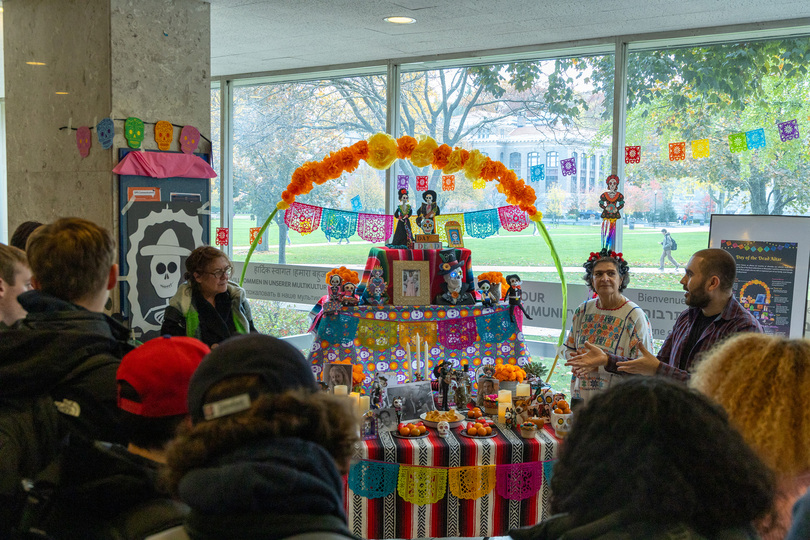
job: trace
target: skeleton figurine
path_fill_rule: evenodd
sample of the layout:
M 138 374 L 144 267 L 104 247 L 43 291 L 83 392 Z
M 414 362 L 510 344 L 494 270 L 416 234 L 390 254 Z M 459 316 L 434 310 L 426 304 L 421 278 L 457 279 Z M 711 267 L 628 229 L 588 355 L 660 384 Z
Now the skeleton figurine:
M 440 261 L 438 267 L 438 275 L 443 277 L 445 283 L 441 285 L 443 292 L 436 297 L 434 303 L 440 305 L 472 305 L 476 302 L 473 295 L 470 291 L 472 286 L 463 282 L 463 271 L 464 261 L 460 262 L 456 260 L 455 250 L 451 249 L 439 252 Z
M 401 420 L 401 412 L 403 407 L 403 403 L 401 398 L 398 397 L 394 399 L 392 404 L 396 412 L 397 416 L 397 421 L 400 422 Z
M 323 305 L 323 310 L 324 314 L 333 314 L 339 312 L 341 305 L 341 292 L 342 278 L 337 274 L 333 274 L 327 278 L 329 287 L 328 292 L 328 299 Z
M 450 427 L 447 421 L 441 420 L 443 421 L 438 422 L 437 427 L 437 431 L 440 438 L 445 438 L 449 435 L 450 431 Z
M 480 291 L 481 295 L 481 301 L 483 306 L 488 308 L 498 304 L 499 299 L 492 289 L 491 282 L 485 279 L 478 281 L 478 287 Z
M 454 372 L 453 376 L 455 385 L 454 390 L 454 400 L 456 409 L 461 410 L 466 409 L 470 400 L 471 390 L 471 382 L 469 378 L 467 364 L 463 364 L 461 370 Z
M 364 293 L 364 300 L 365 304 L 375 306 L 384 305 L 387 300 L 387 285 L 383 278 L 383 270 L 379 263 L 378 263 L 372 268 L 370 277 Z
M 518 274 L 511 274 L 506 277 L 506 281 L 510 285 L 506 294 L 510 308 L 510 316 L 512 323 L 516 322 L 515 315 L 515 310 L 519 308 L 527 319 L 532 320 L 532 319 L 522 305 L 522 292 L 521 288 L 522 282 Z
M 348 280 L 342 284 L 341 289 L 341 304 L 345 306 L 357 306 L 359 302 L 359 298 L 355 295 L 356 285 Z
M 142 318 L 149 323 L 151 316 L 158 325 L 162 325 L 165 309 L 176 292 L 182 277 L 181 264 L 181 257 L 187 257 L 191 251 L 179 245 L 179 241 L 175 231 L 167 228 L 158 239 L 156 244 L 141 247 L 140 254 L 144 256 L 152 256 L 149 264 L 152 288 L 163 303 L 157 305 L 148 310 Z
M 448 397 L 450 382 L 451 370 L 448 369 L 448 362 L 441 362 L 434 367 L 433 374 L 439 383 L 439 386 L 441 394 L 441 401 L 440 410 L 449 410 L 449 401 Z
M 417 211 L 416 224 L 427 234 L 432 234 L 432 226 L 436 216 L 440 215 L 440 209 L 437 203 L 437 196 L 435 191 L 431 190 L 425 190 L 422 195 L 424 202 Z M 431 222 L 431 232 L 427 232 L 423 223 L 424 219 L 429 219 Z

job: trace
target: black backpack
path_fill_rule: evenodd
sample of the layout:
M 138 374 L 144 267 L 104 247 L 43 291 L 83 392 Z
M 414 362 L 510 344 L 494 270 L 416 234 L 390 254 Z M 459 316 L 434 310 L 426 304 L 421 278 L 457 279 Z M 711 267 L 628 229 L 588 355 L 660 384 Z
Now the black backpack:
M 670 235 L 669 235 L 671 246 L 671 251 L 674 251 L 678 249 L 677 243 L 675 239 Z

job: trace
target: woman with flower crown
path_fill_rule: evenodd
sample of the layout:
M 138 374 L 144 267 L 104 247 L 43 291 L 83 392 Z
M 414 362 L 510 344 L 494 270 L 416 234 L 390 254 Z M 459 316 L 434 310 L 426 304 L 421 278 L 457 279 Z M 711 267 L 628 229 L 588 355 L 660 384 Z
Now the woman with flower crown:
M 651 329 L 646 312 L 622 295 L 630 280 L 629 266 L 620 254 L 606 248 L 598 253 L 592 253 L 583 266 L 586 272 L 583 278 L 595 295 L 593 299 L 587 301 L 576 308 L 565 344 L 565 360 L 582 350 L 585 342 L 589 342 L 607 352 L 631 358 L 641 356 L 639 342 L 650 351 L 653 346 Z M 592 368 L 574 368 L 571 386 L 571 396 L 581 398 L 587 401 L 589 397 L 610 387 L 614 380 L 628 375 L 617 372 L 616 366 L 605 365 Z

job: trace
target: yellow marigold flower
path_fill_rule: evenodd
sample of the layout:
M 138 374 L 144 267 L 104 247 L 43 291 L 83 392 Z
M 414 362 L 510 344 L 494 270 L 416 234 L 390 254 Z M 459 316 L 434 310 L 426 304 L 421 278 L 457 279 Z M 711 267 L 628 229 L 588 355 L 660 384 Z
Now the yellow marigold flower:
M 425 167 L 432 164 L 434 157 L 434 152 L 439 146 L 437 142 L 432 137 L 426 136 L 422 136 L 419 141 L 416 147 L 411 154 L 410 159 L 414 166 L 419 167 Z
M 464 173 L 465 177 L 471 181 L 478 179 L 481 175 L 481 172 L 487 159 L 487 157 L 477 150 L 474 150 L 469 153 L 469 156 L 463 166 Z
M 397 144 L 395 139 L 390 135 L 386 133 L 377 133 L 368 140 L 368 155 L 365 161 L 372 167 L 379 170 L 384 170 L 389 168 L 397 158 Z
M 470 154 L 467 150 L 457 148 L 453 150 L 448 158 L 448 164 L 442 169 L 443 173 L 447 175 L 454 174 L 462 169 Z

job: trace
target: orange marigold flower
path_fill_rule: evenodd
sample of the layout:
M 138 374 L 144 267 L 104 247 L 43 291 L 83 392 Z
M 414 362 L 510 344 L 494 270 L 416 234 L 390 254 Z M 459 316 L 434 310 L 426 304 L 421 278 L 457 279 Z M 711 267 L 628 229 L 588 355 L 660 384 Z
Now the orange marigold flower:
M 415 138 L 407 135 L 397 138 L 397 157 L 400 159 L 404 159 L 409 158 L 416 147 L 418 143 Z
M 350 147 L 353 153 L 360 159 L 364 160 L 368 158 L 369 153 L 368 142 L 362 139 Z
M 432 165 L 434 169 L 443 169 L 448 163 L 449 157 L 453 150 L 447 144 L 443 144 L 434 151 Z
M 498 174 L 496 163 L 500 163 L 487 158 L 487 160 L 485 161 L 481 170 L 480 177 L 487 181 L 491 181 L 497 178 Z
M 331 153 L 323 162 L 323 167 L 327 178 L 331 180 L 339 178 L 343 172 L 342 162 L 340 156 L 335 153 Z

